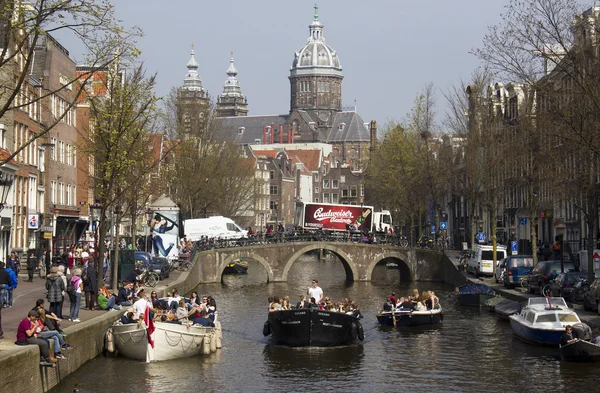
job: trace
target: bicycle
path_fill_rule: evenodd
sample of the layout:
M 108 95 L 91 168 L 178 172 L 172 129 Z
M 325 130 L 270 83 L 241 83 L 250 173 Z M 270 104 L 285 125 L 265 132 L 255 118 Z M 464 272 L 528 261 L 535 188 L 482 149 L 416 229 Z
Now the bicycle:
M 524 278 L 526 279 L 522 279 L 520 284 L 522 288 L 528 290 L 528 279 Z
M 146 268 L 142 270 L 142 272 L 137 276 L 137 280 L 143 282 L 145 287 L 146 286 L 151 287 L 155 287 L 159 280 L 159 278 L 158 274 L 152 271 L 151 272 L 149 268 Z
M 191 263 L 189 259 L 185 259 L 181 258 L 177 260 L 176 269 L 180 271 L 188 271 L 191 267 Z

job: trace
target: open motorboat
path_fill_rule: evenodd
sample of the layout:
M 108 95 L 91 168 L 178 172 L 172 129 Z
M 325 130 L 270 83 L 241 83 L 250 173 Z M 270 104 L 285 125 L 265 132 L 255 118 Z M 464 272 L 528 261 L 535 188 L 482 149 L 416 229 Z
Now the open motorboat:
M 580 339 L 578 340 L 560 347 L 560 351 L 561 359 L 568 361 L 591 362 L 600 362 L 600 345 L 596 344 L 592 342 Z
M 436 324 L 443 320 L 443 316 L 441 308 L 439 309 L 420 311 L 413 310 L 413 311 L 401 309 L 397 309 L 393 311 L 384 311 L 377 314 L 377 319 L 381 326 L 410 326 L 429 325 Z
M 224 270 L 223 274 L 247 274 L 248 266 L 248 262 L 247 262 L 240 259 L 227 264 L 227 265 Z
M 507 299 L 503 299 L 494 306 L 494 310 L 497 316 L 504 320 L 508 320 L 509 316 L 520 312 L 521 308 L 521 303 L 519 302 Z
M 264 336 L 271 335 L 273 344 L 292 346 L 294 347 L 309 346 L 326 347 L 352 344 L 365 338 L 359 319 L 350 314 L 314 309 L 295 309 L 269 312 L 268 319 L 265 323 L 263 331 Z
M 569 309 L 563 297 L 536 297 L 534 298 L 529 298 L 526 306 L 522 308 L 520 313 L 509 316 L 512 330 L 515 335 L 521 339 L 528 342 L 537 344 L 558 346 L 566 325 L 572 325 L 581 322 L 578 316 L 573 310 Z
M 154 343 L 154 347 L 149 344 L 148 333 L 146 327 L 139 327 L 135 324 L 123 324 L 119 322 L 111 327 L 115 346 L 119 354 L 131 359 L 149 361 L 161 361 L 189 357 L 214 352 L 221 347 L 221 330 L 219 322 L 215 322 L 216 328 L 194 325 L 165 322 L 158 322 L 154 324 L 155 329 L 150 338 Z

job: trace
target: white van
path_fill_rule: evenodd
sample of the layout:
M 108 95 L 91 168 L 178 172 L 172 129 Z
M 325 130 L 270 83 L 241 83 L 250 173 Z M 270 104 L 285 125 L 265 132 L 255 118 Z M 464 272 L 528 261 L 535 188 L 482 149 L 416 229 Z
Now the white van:
M 221 216 L 208 217 L 210 218 L 192 219 L 184 220 L 184 233 L 189 241 L 198 241 L 202 237 L 228 239 L 238 239 L 247 237 L 247 231 L 239 227 L 234 221 L 229 218 Z
M 493 261 L 493 245 L 475 245 L 473 248 L 473 256 L 468 260 L 467 271 L 472 273 L 477 277 L 481 275 L 491 276 L 494 274 L 495 268 Z M 502 259 L 506 258 L 506 246 L 501 245 L 497 245 L 496 250 L 496 260 L 498 264 Z
M 586 271 L 588 270 L 588 250 L 581 250 L 577 253 L 576 262 L 578 265 L 579 270 Z M 596 258 L 593 262 L 594 268 L 594 273 L 596 278 L 600 277 L 600 262 Z M 600 250 L 594 249 L 594 255 L 600 255 Z

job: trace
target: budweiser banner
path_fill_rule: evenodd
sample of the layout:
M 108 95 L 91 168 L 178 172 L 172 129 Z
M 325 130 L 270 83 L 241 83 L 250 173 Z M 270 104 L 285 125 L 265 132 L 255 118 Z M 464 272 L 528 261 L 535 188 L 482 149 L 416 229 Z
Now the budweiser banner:
M 315 204 L 308 204 L 305 206 L 304 223 L 305 228 L 332 230 L 347 230 L 349 226 L 354 226 L 354 230 L 371 230 L 372 216 L 372 207 L 363 207 L 352 205 L 337 205 Z

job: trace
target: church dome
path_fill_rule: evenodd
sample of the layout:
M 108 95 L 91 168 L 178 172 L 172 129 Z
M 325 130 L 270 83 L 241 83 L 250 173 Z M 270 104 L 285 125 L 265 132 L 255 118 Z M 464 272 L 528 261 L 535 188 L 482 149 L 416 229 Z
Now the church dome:
M 323 26 L 319 21 L 317 12 L 318 8 L 315 5 L 315 13 L 313 22 L 309 26 L 310 35 L 305 46 L 296 53 L 291 69 L 291 75 L 325 74 L 326 75 L 337 75 L 342 76 L 342 68 L 338 57 L 336 51 L 326 44 L 323 34 Z

